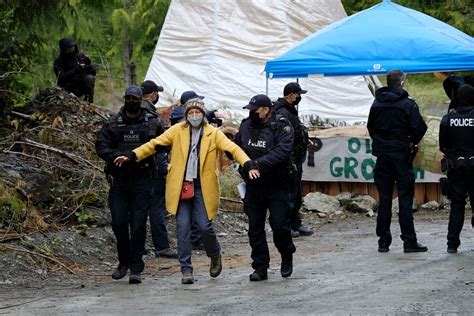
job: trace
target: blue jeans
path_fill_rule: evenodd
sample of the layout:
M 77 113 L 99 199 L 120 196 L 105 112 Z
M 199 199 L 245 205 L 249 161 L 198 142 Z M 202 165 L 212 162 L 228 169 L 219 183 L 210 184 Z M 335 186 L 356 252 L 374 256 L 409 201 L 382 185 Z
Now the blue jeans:
M 153 242 L 154 248 L 158 251 L 170 248 L 168 233 L 165 221 L 165 178 L 161 177 L 154 180 L 154 194 L 152 198 L 152 206 L 149 212 L 151 234 Z
M 182 272 L 193 272 L 191 257 L 192 250 L 190 238 L 191 230 L 191 223 L 194 221 L 199 228 L 206 251 L 207 257 L 212 257 L 220 254 L 221 249 L 211 222 L 208 218 L 203 199 L 199 180 L 194 180 L 194 186 L 195 196 L 190 200 L 184 201 L 180 201 L 178 208 L 176 219 L 177 227 L 177 241 L 178 259 L 180 263 Z

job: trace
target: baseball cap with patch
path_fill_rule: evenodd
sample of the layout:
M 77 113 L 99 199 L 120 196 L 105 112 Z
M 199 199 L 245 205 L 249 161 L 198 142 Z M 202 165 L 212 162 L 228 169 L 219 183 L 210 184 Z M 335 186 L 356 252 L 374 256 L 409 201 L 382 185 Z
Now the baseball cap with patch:
M 144 96 L 145 95 L 155 92 L 160 92 L 164 91 L 163 87 L 161 86 L 159 86 L 154 82 L 150 80 L 146 80 L 141 84 L 141 88 Z
M 247 105 L 242 108 L 250 110 L 255 110 L 261 107 L 265 107 L 272 108 L 272 103 L 269 97 L 263 94 L 258 94 L 260 95 L 256 95 L 253 97 L 252 98 Z
M 125 91 L 125 96 L 133 96 L 138 98 L 142 98 L 143 97 L 143 93 L 141 88 L 135 85 L 131 85 L 127 87 Z
M 183 92 L 180 99 L 180 103 L 183 105 L 189 100 L 197 98 L 202 99 L 204 99 L 204 96 L 202 96 L 198 95 L 195 91 L 186 91 L 184 92 Z
M 294 82 L 289 82 L 284 88 L 284 96 L 287 96 L 292 93 L 298 93 L 303 94 L 307 93 L 307 90 L 303 90 L 299 84 L 300 83 Z

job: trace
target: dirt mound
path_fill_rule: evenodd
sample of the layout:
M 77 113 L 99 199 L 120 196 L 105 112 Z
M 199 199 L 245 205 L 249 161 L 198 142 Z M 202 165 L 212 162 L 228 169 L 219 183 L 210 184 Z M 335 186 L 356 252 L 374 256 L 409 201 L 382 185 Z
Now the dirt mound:
M 105 224 L 104 199 L 107 184 L 102 173 L 102 163 L 95 153 L 94 144 L 97 132 L 108 113 L 91 104 L 80 101 L 75 96 L 57 88 L 50 88 L 41 92 L 31 101 L 18 111 L 11 111 L 9 124 L 3 126 L 3 134 L 8 135 L 0 145 L 2 150 L 0 161 L 0 183 L 5 189 L 0 201 L 2 208 L 0 212 L 0 241 L 3 235 L 11 237 L 13 232 L 22 233 L 56 227 L 67 224 L 87 225 L 92 224 Z

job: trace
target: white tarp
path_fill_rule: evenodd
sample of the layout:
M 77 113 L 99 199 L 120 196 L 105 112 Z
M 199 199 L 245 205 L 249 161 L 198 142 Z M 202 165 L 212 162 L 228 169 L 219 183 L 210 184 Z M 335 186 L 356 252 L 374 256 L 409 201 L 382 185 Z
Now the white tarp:
M 376 157 L 372 155 L 371 139 L 367 137 L 349 136 L 332 136 L 330 137 L 318 137 L 322 143 L 321 148 L 315 152 L 310 151 L 303 165 L 303 180 L 307 181 L 350 182 L 373 182 L 374 172 Z M 414 168 L 416 178 L 416 182 L 437 183 L 442 175 L 429 172 L 420 168 Z
M 194 90 L 205 97 L 206 107 L 215 108 L 219 104 L 229 107 L 233 113 L 248 114 L 242 108 L 254 94 L 266 93 L 266 82 L 263 70 L 267 60 L 275 58 L 304 38 L 325 26 L 347 16 L 339 0 L 172 0 L 156 48 L 146 75 L 146 80 L 152 80 L 163 86 L 165 90 L 160 100 L 160 106 L 169 105 L 171 100 L 177 100 L 183 91 Z M 366 120 L 373 98 L 362 77 L 308 78 L 300 79 L 301 87 L 309 91 L 300 102 L 299 114 L 307 120 L 311 115 L 327 119 L 343 120 L 350 122 Z M 291 80 L 283 79 L 269 80 L 269 98 L 276 99 L 282 95 L 284 85 Z

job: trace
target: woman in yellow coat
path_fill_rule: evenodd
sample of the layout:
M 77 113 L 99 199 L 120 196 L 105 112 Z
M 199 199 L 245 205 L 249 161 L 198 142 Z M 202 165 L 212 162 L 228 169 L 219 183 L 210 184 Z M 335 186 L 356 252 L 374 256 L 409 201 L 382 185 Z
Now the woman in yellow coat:
M 182 284 L 190 284 L 194 283 L 191 251 L 190 233 L 192 220 L 196 221 L 201 232 L 207 255 L 211 258 L 210 271 L 211 277 L 217 277 L 222 269 L 220 246 L 211 221 L 216 215 L 219 207 L 220 197 L 220 191 L 218 179 L 217 156 L 218 150 L 230 152 L 236 161 L 244 166 L 244 170 L 249 173 L 250 179 L 259 177 L 258 169 L 250 169 L 253 165 L 248 157 L 242 149 L 232 142 L 219 130 L 206 122 L 204 105 L 202 99 L 193 99 L 186 102 L 185 121 L 174 125 L 164 133 L 135 149 L 125 156 L 116 157 L 115 164 L 119 166 L 131 159 L 142 160 L 156 153 L 156 146 L 172 146 L 170 166 L 166 184 L 166 205 L 169 213 L 176 215 L 178 242 L 178 257 L 183 275 Z M 193 181 L 194 195 L 191 199 L 185 200 L 181 199 L 182 186 L 184 181 Z

